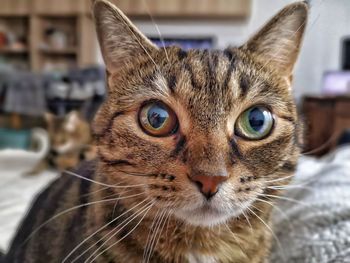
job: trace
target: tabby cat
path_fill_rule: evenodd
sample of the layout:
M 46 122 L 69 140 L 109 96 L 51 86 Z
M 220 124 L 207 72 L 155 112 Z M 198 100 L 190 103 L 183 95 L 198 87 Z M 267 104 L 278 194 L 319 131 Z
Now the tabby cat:
M 291 88 L 292 70 L 298 55 L 307 18 L 307 5 L 303 2 L 293 3 L 281 11 L 257 34 L 241 47 L 229 47 L 224 50 L 195 50 L 185 51 L 177 47 L 157 48 L 131 24 L 121 11 L 105 0 L 99 0 L 94 3 L 93 12 L 100 44 L 107 69 L 108 98 L 98 112 L 93 124 L 95 142 L 98 148 L 98 157 L 95 161 L 83 164 L 74 172 L 67 172 L 40 194 L 18 232 L 7 255 L 7 262 L 118 262 L 122 263 L 145 262 L 256 263 L 267 262 L 273 236 L 270 224 L 272 205 L 294 173 L 299 153 L 297 116 Z

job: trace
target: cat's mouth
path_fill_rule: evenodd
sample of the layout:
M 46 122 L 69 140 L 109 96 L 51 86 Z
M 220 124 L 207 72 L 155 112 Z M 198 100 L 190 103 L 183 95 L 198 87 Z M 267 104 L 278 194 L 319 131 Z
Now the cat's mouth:
M 251 196 L 250 198 L 240 199 L 233 194 L 228 194 L 230 190 L 226 189 L 222 189 L 217 195 L 212 198 L 208 200 L 207 198 L 192 199 L 192 202 L 188 202 L 184 205 L 179 207 L 174 211 L 174 216 L 194 226 L 209 227 L 226 223 L 230 220 L 238 217 L 242 215 L 244 211 L 249 210 L 249 208 L 256 199 Z
M 202 226 L 206 227 L 224 223 L 233 216 L 232 211 L 229 212 L 224 210 L 218 209 L 216 205 L 212 202 L 208 201 L 197 207 L 193 208 L 184 208 L 177 211 L 174 215 L 181 219 L 193 225 L 198 226 Z

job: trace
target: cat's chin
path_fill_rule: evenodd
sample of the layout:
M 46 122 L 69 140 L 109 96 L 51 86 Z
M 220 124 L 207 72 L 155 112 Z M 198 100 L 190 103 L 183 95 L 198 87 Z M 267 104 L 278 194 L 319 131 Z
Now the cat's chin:
M 230 219 L 239 215 L 242 211 L 237 211 L 236 213 L 220 211 L 208 205 L 204 205 L 194 209 L 181 209 L 176 212 L 175 216 L 189 224 L 196 226 L 207 227 L 211 227 L 217 225 L 222 224 L 226 222 Z

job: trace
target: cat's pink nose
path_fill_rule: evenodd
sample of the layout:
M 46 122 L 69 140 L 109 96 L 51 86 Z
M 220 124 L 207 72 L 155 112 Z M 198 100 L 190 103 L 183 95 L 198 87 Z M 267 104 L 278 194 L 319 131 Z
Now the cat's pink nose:
M 213 176 L 199 175 L 195 175 L 191 177 L 190 176 L 190 180 L 194 182 L 198 187 L 201 193 L 208 199 L 209 199 L 217 193 L 220 185 L 229 178 L 226 176 Z

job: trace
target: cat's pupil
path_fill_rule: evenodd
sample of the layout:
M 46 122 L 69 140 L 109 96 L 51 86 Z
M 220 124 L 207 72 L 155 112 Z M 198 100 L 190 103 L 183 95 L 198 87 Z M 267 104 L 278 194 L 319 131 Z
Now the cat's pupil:
M 148 121 L 151 126 L 156 129 L 157 129 L 161 128 L 169 117 L 169 115 L 165 108 L 164 108 L 160 105 L 156 105 L 158 104 L 154 105 L 149 109 L 149 110 L 147 114 Z
M 264 112 L 260 109 L 256 107 L 251 110 L 249 114 L 249 123 L 252 129 L 253 129 L 258 132 L 259 131 L 263 128 L 265 121 L 265 117 Z

